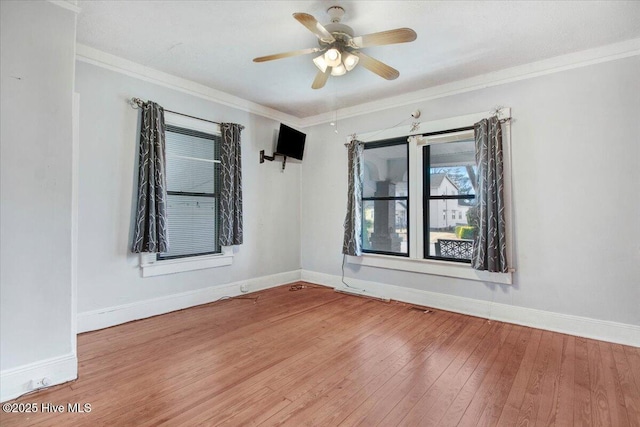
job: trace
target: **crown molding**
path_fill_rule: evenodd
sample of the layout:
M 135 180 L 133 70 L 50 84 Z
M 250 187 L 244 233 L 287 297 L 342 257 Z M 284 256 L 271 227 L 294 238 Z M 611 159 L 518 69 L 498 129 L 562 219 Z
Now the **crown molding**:
M 559 56 L 523 65 L 509 68 L 437 86 L 415 91 L 410 93 L 382 99 L 345 108 L 330 112 L 303 118 L 300 125 L 303 128 L 331 122 L 335 119 L 336 115 L 341 119 L 358 116 L 397 107 L 405 106 L 472 91 L 555 73 L 563 71 L 638 55 L 640 55 L 640 38 Z
M 160 71 L 79 43 L 76 43 L 76 60 L 101 67 L 181 92 L 240 110 L 278 121 L 286 123 L 300 127 L 300 119 L 279 111 L 209 87 L 196 82 Z
M 55 5 L 78 14 L 81 12 L 81 8 L 77 6 L 76 2 L 75 1 L 59 0 L 46 0 L 49 2 Z
M 580 51 L 473 77 L 396 96 L 382 99 L 304 118 L 299 118 L 282 112 L 209 87 L 195 82 L 160 71 L 79 43 L 76 47 L 76 60 L 88 63 L 118 72 L 227 106 L 302 128 L 309 127 L 330 122 L 335 119 L 336 115 L 343 119 L 423 102 L 559 72 L 591 65 L 640 55 L 640 38 Z M 53 3 L 69 3 L 62 0 L 48 0 Z

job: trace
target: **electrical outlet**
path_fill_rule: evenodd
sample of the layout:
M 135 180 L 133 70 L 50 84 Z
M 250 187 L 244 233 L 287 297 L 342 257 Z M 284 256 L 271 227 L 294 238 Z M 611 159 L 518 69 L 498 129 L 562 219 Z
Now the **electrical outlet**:
M 240 287 L 240 291 L 244 293 L 247 293 L 249 289 L 248 290 L 248 285 L 246 284 L 241 284 Z
M 44 377 L 42 378 L 36 379 L 32 379 L 30 384 L 30 388 L 33 390 L 45 387 L 47 387 L 51 385 L 51 381 L 48 377 Z

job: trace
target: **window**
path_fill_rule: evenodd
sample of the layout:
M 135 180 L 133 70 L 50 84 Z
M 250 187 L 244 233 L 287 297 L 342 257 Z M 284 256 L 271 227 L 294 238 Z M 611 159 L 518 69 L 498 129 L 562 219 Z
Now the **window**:
M 387 254 L 408 256 L 409 252 L 408 235 L 409 231 L 408 212 L 409 207 L 408 186 L 408 144 L 406 138 L 396 139 L 365 144 L 364 157 L 363 206 L 363 250 L 370 253 Z
M 157 255 L 158 260 L 222 253 L 218 241 L 220 174 L 220 136 L 167 124 L 166 133 L 167 206 L 167 213 L 169 244 L 169 251 Z
M 421 175 L 424 181 L 422 186 L 423 214 L 423 257 L 458 262 L 471 262 L 473 228 L 468 222 L 475 203 L 475 144 L 472 129 L 466 128 L 423 135 Z M 363 251 L 370 253 L 409 256 L 409 198 L 408 173 L 409 143 L 405 137 L 367 143 L 364 150 L 363 210 Z
M 360 140 L 365 141 L 364 158 L 363 213 L 363 257 L 347 257 L 347 262 L 357 265 L 430 274 L 496 283 L 512 284 L 512 273 L 493 273 L 471 269 L 469 263 L 472 247 L 475 198 L 475 145 L 472 125 L 482 119 L 491 116 L 494 111 L 479 113 L 420 123 L 420 135 L 409 136 L 414 130 L 409 126 L 373 131 L 369 134 L 358 135 Z M 397 219 L 395 225 L 388 233 L 392 239 L 397 236 L 401 240 L 400 249 L 376 246 L 377 240 L 371 240 L 376 220 L 390 224 L 390 215 Z M 508 121 L 503 129 L 504 170 L 505 174 L 505 200 L 511 200 L 510 175 L 510 125 Z M 396 189 L 405 188 L 407 192 L 386 193 L 386 199 L 401 203 L 393 205 L 389 202 L 376 210 L 375 203 L 385 197 L 375 192 L 378 180 L 396 184 Z M 508 251 L 512 249 L 511 218 L 511 207 L 508 201 L 505 206 L 507 245 Z M 409 160 L 400 180 L 398 171 L 383 168 L 392 163 L 392 159 Z M 510 117 L 510 109 L 500 109 L 500 117 Z M 406 154 L 391 153 L 392 149 L 406 149 Z M 385 138 L 379 142 L 373 138 Z
M 233 261 L 233 252 L 231 247 L 220 247 L 218 243 L 220 165 L 219 161 L 221 138 L 219 125 L 207 121 L 165 111 L 166 131 L 167 203 L 167 215 L 169 238 L 169 252 L 159 254 L 147 253 L 140 254 L 140 265 L 143 277 L 149 277 L 231 265 Z
M 424 257 L 459 262 L 470 262 L 473 244 L 473 227 L 469 223 L 475 211 L 475 180 L 477 169 L 475 163 L 475 144 L 472 130 L 464 131 L 455 130 L 450 132 L 439 132 L 433 138 L 425 134 L 426 144 L 422 148 L 423 162 L 422 174 L 424 181 L 423 185 Z

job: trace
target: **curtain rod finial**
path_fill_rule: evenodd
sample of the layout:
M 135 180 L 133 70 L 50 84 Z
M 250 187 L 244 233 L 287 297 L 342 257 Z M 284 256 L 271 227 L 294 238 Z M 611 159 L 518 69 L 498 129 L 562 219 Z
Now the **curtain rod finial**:
M 133 98 L 128 99 L 128 102 L 132 108 L 136 109 L 140 108 L 144 105 L 144 101 L 143 101 L 140 99 L 135 97 L 131 97 Z
M 349 135 L 349 142 L 345 143 L 344 145 L 345 147 L 349 147 L 353 142 L 357 140 L 357 134 L 355 133 Z

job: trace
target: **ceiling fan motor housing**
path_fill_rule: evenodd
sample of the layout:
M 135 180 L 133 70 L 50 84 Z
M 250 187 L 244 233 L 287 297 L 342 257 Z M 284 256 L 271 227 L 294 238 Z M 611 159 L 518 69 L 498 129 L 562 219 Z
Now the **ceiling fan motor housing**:
M 337 23 L 339 24 L 329 24 L 325 25 L 326 30 L 331 33 L 335 40 L 336 41 L 331 42 L 320 40 L 319 39 L 319 43 L 322 48 L 337 48 L 340 52 L 347 51 L 352 51 L 348 48 L 353 37 L 353 30 L 346 25 Z
M 329 43 L 319 40 L 321 46 L 323 47 L 332 45 L 342 51 L 347 46 L 354 35 L 354 32 L 352 28 L 340 22 L 346 11 L 340 6 L 332 6 L 326 11 L 331 20 L 331 23 L 325 25 L 326 30 L 337 40 L 333 43 Z

